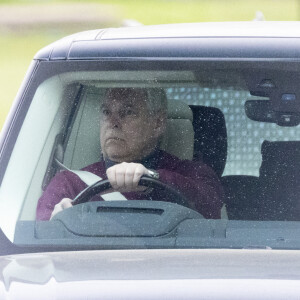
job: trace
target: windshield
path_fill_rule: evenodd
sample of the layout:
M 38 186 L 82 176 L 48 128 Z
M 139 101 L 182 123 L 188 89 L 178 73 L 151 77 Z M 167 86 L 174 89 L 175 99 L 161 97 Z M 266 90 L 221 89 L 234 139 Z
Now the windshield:
M 59 62 L 42 62 L 26 95 L 23 107 L 23 121 L 3 176 L 0 191 L 0 226 L 7 237 L 17 245 L 25 246 L 41 245 L 53 250 L 62 246 L 72 249 L 93 248 L 180 248 L 184 247 L 215 248 L 241 248 L 262 247 L 298 249 L 300 244 L 297 234 L 300 229 L 299 174 L 298 162 L 300 153 L 299 108 L 296 101 L 297 89 L 292 68 L 288 63 L 285 78 L 279 77 L 279 66 L 252 64 L 222 64 L 170 62 L 158 68 L 154 63 L 110 65 L 106 62 Z

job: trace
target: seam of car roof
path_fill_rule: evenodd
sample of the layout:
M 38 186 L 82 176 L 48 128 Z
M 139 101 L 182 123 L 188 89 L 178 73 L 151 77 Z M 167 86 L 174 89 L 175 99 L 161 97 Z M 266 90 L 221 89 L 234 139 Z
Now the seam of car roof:
M 94 38 L 95 39 L 85 40 L 86 39 L 77 40 L 73 39 L 70 43 L 68 51 L 66 55 L 66 56 L 65 60 L 69 60 L 70 52 L 73 44 L 77 42 L 90 42 L 95 41 L 102 40 L 101 38 L 104 33 L 108 31 L 109 31 L 110 28 L 106 28 L 108 29 L 100 29 L 99 31 Z M 99 40 L 98 38 L 99 36 Z M 52 55 L 52 52 L 51 53 Z
M 105 35 L 103 34 L 109 31 L 111 31 L 112 28 L 108 28 L 104 29 L 100 29 L 99 33 L 97 34 L 94 40 L 102 40 L 102 36 Z
M 55 46 L 53 46 L 52 49 L 49 54 L 48 60 L 50 61 L 52 57 L 53 51 L 54 53 Z
M 70 57 L 70 54 L 72 47 L 75 43 L 86 42 L 110 41 L 142 40 L 157 39 L 155 40 L 164 39 L 220 39 L 250 39 L 248 38 L 255 39 L 261 39 L 265 40 L 276 39 L 300 39 L 300 37 L 294 37 L 274 36 L 270 37 L 258 36 L 189 36 L 167 37 L 169 36 L 163 37 L 153 37 L 123 38 L 101 39 L 97 39 L 98 35 L 97 34 L 96 39 L 90 40 L 75 40 L 71 42 L 67 56 L 66 60 L 81 60 L 85 59 L 94 60 L 105 59 L 105 58 L 113 60 L 120 59 L 126 59 L 131 60 L 129 59 L 141 60 L 141 59 L 145 60 L 149 57 L 125 57 L 121 56 L 115 57 L 109 57 L 105 56 L 101 57 Z M 274 57 L 264 58 L 258 57 L 254 59 L 277 59 L 275 60 L 282 59 L 286 60 L 293 59 L 298 59 L 297 56 L 291 57 L 293 58 L 287 57 L 272 58 Z M 175 56 L 173 57 L 156 57 L 158 59 L 171 59 L 178 58 Z M 101 36 L 106 32 L 110 30 L 104 30 L 100 32 Z M 238 58 L 239 60 L 244 59 L 253 59 L 251 56 L 251 58 L 243 57 L 245 58 Z M 210 57 L 204 58 L 206 57 L 201 57 L 201 59 L 210 59 Z M 148 59 L 156 58 L 153 56 Z M 190 57 L 190 59 L 195 59 L 194 57 Z M 183 58 L 188 60 L 188 57 Z
M 103 38 L 104 34 L 105 34 L 115 28 L 109 28 L 105 29 L 100 29 L 98 34 L 92 39 L 85 39 L 83 38 L 78 40 L 74 39 L 69 46 L 68 52 L 65 58 L 57 58 L 53 60 L 63 60 L 61 59 L 68 60 L 74 60 L 77 58 L 70 58 L 70 53 L 73 45 L 77 43 L 86 42 L 111 41 L 116 41 L 137 40 L 149 40 L 170 39 L 168 40 L 177 39 L 233 39 L 271 39 L 299 39 L 300 37 L 294 36 L 287 37 L 285 36 L 228 36 L 159 36 L 155 36 L 141 37 L 143 36 L 135 37 L 128 37 L 122 38 L 124 37 L 114 38 Z M 88 59 L 102 59 L 99 57 L 85 57 Z M 54 49 L 52 49 L 49 59 L 50 61 Z M 84 59 L 82 56 L 80 59 Z M 102 57 L 105 58 L 107 57 Z M 123 58 L 125 57 L 120 57 Z
M 125 40 L 123 41 L 130 40 L 138 40 L 159 39 L 221 39 L 219 38 L 228 39 L 251 39 L 249 38 L 256 39 L 300 39 L 300 37 L 294 36 L 288 37 L 290 36 L 157 36 L 153 36 L 149 37 L 130 37 L 108 38 L 104 38 L 89 40 L 85 39 L 79 40 L 73 40 L 72 44 L 80 42 L 87 42 L 108 41 L 114 41 L 114 40 L 118 41 Z M 100 35 L 102 36 L 104 33 Z
M 270 57 L 263 58 L 259 57 L 187 57 L 177 56 L 171 57 L 159 57 L 155 56 L 151 57 L 119 57 L 121 56 L 115 57 L 111 57 L 103 56 L 101 57 L 77 57 L 67 58 L 67 60 L 74 61 L 117 61 L 121 62 L 134 61 L 141 61 L 145 62 L 158 61 L 212 61 L 226 61 L 231 62 L 229 61 L 236 62 L 238 61 L 243 62 L 259 62 L 263 61 L 268 62 L 300 62 L 300 57 L 280 57 L 276 58 Z

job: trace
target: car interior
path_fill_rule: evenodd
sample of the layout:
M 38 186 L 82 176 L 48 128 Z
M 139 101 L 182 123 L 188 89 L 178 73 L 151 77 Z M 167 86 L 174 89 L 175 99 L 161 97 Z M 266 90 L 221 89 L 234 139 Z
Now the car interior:
M 10 211 L 0 221 L 13 239 L 15 232 L 23 243 L 24 229 L 34 226 L 46 228 L 45 224 L 35 225 L 35 211 L 38 199 L 56 173 L 66 167 L 73 170 L 78 170 L 101 159 L 101 149 L 99 139 L 99 99 L 103 98 L 106 89 L 113 86 L 161 87 L 165 89 L 168 100 L 168 112 L 167 129 L 160 145 L 162 149 L 183 159 L 202 161 L 211 167 L 220 178 L 225 192 L 221 223 L 218 223 L 221 231 L 227 226 L 228 235 L 228 221 L 299 221 L 300 203 L 297 197 L 299 193 L 299 168 L 300 154 L 297 127 L 299 123 L 299 109 L 294 100 L 299 92 L 290 85 L 286 88 L 281 87 L 281 81 L 271 71 L 268 75 L 259 73 L 255 78 L 232 72 L 232 79 L 228 74 L 225 82 L 221 80 L 224 70 L 210 75 L 214 80 L 198 72 L 182 71 L 175 75 L 173 71 L 107 72 L 70 72 L 49 78 L 38 87 L 24 122 L 4 178 L 0 196 L 4 195 L 7 200 L 0 203 L 1 211 Z M 198 220 L 198 225 L 192 225 L 188 212 L 183 212 L 185 220 L 177 232 L 184 232 L 184 228 L 196 232 L 202 221 L 198 214 L 193 216 Z M 12 193 L 13 187 L 8 183 L 15 174 L 25 168 L 27 172 L 25 178 L 13 180 L 20 187 L 17 195 Z M 208 232 L 217 233 L 215 220 L 210 220 Z M 272 84 L 280 87 L 274 91 L 269 91 Z M 234 84 L 237 75 L 242 83 Z M 48 235 L 51 229 L 45 229 L 44 237 Z M 14 211 L 7 209 L 14 202 Z M 165 231 L 158 229 L 165 234 L 171 227 L 166 227 Z M 5 224 L 7 219 L 13 226 Z M 179 213 L 174 208 L 174 214 Z

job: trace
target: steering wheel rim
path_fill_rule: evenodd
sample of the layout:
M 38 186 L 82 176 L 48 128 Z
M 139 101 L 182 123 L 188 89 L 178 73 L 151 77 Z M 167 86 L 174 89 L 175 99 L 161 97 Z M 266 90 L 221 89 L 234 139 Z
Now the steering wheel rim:
M 163 190 L 171 194 L 174 201 L 174 203 L 187 207 L 189 207 L 188 202 L 184 195 L 183 195 L 172 187 L 156 179 L 144 176 L 142 176 L 139 182 L 139 185 L 157 189 Z M 72 204 L 75 205 L 87 202 L 94 196 L 111 188 L 112 187 L 108 179 L 98 181 L 92 185 L 89 186 L 82 191 L 72 200 Z

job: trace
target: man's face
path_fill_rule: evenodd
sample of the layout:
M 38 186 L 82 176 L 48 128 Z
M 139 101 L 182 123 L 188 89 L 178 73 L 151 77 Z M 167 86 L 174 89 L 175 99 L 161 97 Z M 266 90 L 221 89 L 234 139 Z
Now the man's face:
M 153 151 L 163 130 L 163 122 L 160 117 L 151 115 L 148 110 L 145 98 L 141 93 L 125 99 L 119 95 L 112 95 L 107 96 L 106 98 L 101 106 L 100 127 L 100 139 L 102 151 L 105 158 L 107 157 L 112 160 L 118 162 L 128 162 L 142 159 Z

